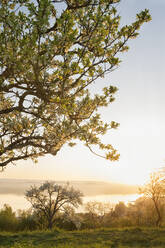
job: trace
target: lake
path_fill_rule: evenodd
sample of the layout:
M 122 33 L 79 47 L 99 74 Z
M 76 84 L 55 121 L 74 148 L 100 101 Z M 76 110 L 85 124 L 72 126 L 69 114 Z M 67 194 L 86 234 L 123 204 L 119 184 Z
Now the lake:
M 108 203 L 112 203 L 112 207 L 120 201 L 122 201 L 126 203 L 127 204 L 136 200 L 139 196 L 138 194 L 130 194 L 124 195 L 118 194 L 114 195 L 109 195 L 105 194 L 107 195 L 103 195 L 87 196 L 83 197 L 83 203 L 85 203 L 89 201 L 99 201 Z M 0 197 L 0 208 L 2 208 L 4 204 L 9 204 L 14 210 L 23 209 L 27 209 L 31 206 L 29 202 L 27 201 L 23 195 L 7 194 L 1 194 Z
M 139 197 L 138 192 L 138 185 L 129 185 L 111 182 L 88 181 L 70 181 L 70 185 L 79 190 L 84 194 L 83 201 L 85 203 L 89 201 L 93 201 L 110 202 L 113 206 L 120 201 L 122 201 L 126 203 L 134 201 Z M 0 209 L 5 203 L 11 205 L 14 210 L 21 209 L 26 209 L 30 207 L 30 203 L 25 199 L 25 194 L 26 190 L 30 188 L 32 184 L 33 185 L 39 186 L 45 181 L 39 180 L 16 179 L 4 179 L 0 178 Z M 57 184 L 65 185 L 67 183 L 64 181 L 56 181 Z

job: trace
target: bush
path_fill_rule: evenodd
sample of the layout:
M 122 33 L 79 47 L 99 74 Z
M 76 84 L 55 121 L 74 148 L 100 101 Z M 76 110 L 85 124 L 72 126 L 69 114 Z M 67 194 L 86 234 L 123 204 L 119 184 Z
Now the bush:
M 3 231 L 15 231 L 17 230 L 18 222 L 18 221 L 15 214 L 12 209 L 9 205 L 5 204 L 3 208 L 0 211 L 0 230 Z

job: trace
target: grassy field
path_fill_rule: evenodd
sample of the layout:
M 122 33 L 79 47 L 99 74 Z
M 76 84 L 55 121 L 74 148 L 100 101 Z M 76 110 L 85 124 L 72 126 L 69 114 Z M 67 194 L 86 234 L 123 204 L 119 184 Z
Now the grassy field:
M 147 247 L 152 248 L 152 247 L 156 248 L 165 247 L 165 229 L 161 229 L 129 228 L 125 228 L 123 229 L 100 229 L 96 230 L 74 231 L 70 232 L 62 231 L 54 230 L 56 231 L 32 232 L 24 232 L 12 234 L 13 233 L 0 233 L 0 248 L 143 248 Z

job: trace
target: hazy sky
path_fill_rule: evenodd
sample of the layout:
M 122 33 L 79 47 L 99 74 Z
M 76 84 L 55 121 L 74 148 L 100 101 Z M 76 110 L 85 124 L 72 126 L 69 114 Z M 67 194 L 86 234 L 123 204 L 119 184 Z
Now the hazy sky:
M 113 120 L 119 122 L 120 126 L 117 130 L 110 132 L 104 137 L 104 141 L 112 144 L 119 150 L 121 157 L 118 162 L 110 162 L 95 156 L 86 148 L 80 144 L 76 147 L 72 148 L 65 146 L 63 148 L 56 157 L 49 156 L 39 159 L 38 164 L 33 164 L 30 160 L 18 162 L 16 166 L 10 165 L 0 176 L 2 178 L 13 178 L 67 180 L 88 180 L 113 181 L 131 184 L 138 184 L 143 183 L 151 171 L 155 168 L 165 166 L 165 86 L 164 82 L 165 74 L 164 66 L 165 54 L 165 31 L 164 33 L 165 19 L 164 11 L 165 9 L 165 0 L 123 0 L 118 8 L 123 18 L 123 23 L 131 22 L 139 11 L 146 8 L 150 9 L 152 17 L 152 21 L 144 25 L 140 32 L 140 36 L 137 39 L 130 42 L 130 50 L 122 58 L 123 61 L 119 69 L 102 79 L 97 81 L 96 87 L 101 87 L 107 82 L 111 84 L 116 85 L 119 89 L 115 102 L 106 109 L 102 110 L 103 117 L 107 122 Z

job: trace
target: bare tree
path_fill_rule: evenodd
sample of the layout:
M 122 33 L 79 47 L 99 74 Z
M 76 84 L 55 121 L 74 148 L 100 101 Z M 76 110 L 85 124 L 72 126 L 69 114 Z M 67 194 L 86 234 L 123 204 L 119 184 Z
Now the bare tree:
M 78 207 L 81 203 L 82 205 L 82 198 L 83 194 L 78 190 L 74 189 L 73 187 L 68 184 L 64 185 L 64 186 L 56 184 L 53 182 L 48 182 L 48 181 L 44 183 L 39 187 L 33 186 L 27 191 L 26 192 L 26 199 L 32 204 L 32 208 L 40 213 L 45 216 L 47 222 L 47 226 L 50 230 L 52 228 L 54 223 L 55 223 L 55 217 L 58 211 L 64 211 L 66 206 L 69 205 L 69 206 Z
M 112 205 L 111 203 L 107 203 L 95 201 L 91 201 L 87 203 L 86 202 L 85 209 L 85 210 L 88 214 L 89 219 L 93 224 L 95 226 L 99 226 L 103 224 L 104 223 L 108 213 L 110 213 L 112 209 Z
M 155 210 L 157 214 L 156 226 L 160 226 L 161 225 L 162 217 L 161 211 L 162 203 L 164 201 L 162 201 L 165 197 L 165 181 L 161 174 L 162 173 L 156 172 L 158 173 L 153 173 L 150 175 L 150 179 L 149 183 L 148 183 L 143 187 L 139 189 L 139 192 L 145 196 L 146 198 L 150 198 L 153 202 L 155 209 Z

